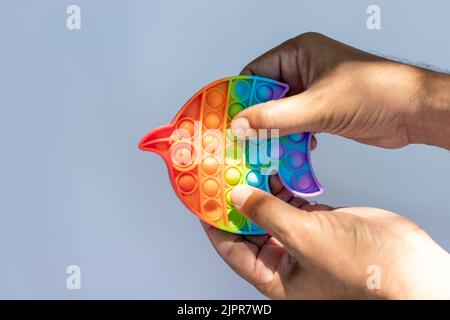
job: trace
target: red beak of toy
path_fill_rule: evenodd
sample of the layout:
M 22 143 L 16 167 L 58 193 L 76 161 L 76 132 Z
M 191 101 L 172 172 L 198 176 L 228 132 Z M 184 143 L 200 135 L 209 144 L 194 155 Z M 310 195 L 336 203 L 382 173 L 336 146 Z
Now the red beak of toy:
M 139 144 L 139 148 L 144 151 L 154 152 L 160 154 L 167 150 L 169 146 L 169 141 L 171 136 L 173 132 L 173 125 L 169 124 L 156 128 L 151 131 L 141 140 Z

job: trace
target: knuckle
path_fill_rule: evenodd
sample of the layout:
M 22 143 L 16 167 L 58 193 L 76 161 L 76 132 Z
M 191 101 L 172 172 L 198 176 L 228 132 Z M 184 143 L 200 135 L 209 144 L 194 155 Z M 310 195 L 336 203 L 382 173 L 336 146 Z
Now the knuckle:
M 289 225 L 285 225 L 282 231 L 281 229 L 279 233 L 280 240 L 284 243 L 291 244 L 289 245 L 294 246 L 297 242 L 299 236 L 298 231 L 295 227 L 296 226 Z
M 238 238 L 232 245 L 224 254 L 223 257 L 227 260 L 228 260 L 234 255 L 239 253 L 239 250 L 238 250 L 244 240 L 240 238 Z
M 309 32 L 301 34 L 297 37 L 295 42 L 298 47 L 304 49 L 303 53 L 305 53 L 305 51 L 316 51 L 318 46 L 319 47 L 323 47 L 324 43 L 326 42 L 328 38 L 322 34 L 321 34 L 317 32 Z
M 310 32 L 306 32 L 298 36 L 297 39 L 300 41 L 316 41 L 320 39 L 323 39 L 324 35 L 318 32 L 308 31 Z
M 303 221 L 303 217 L 300 219 L 286 219 L 284 223 L 278 226 L 277 233 L 283 243 L 289 244 L 292 248 L 297 248 L 302 241 L 306 237 L 310 237 L 311 233 L 304 228 Z
M 298 48 L 298 46 L 295 40 L 295 38 L 285 41 L 281 46 L 282 50 L 281 51 L 287 54 L 293 53 L 297 52 Z
M 272 122 L 271 118 L 272 119 L 270 110 L 272 109 L 273 104 L 272 100 L 261 105 L 256 108 L 255 107 L 254 119 L 256 123 L 256 128 L 254 129 L 265 128 L 271 128 Z
M 251 218 L 256 222 L 260 220 L 262 214 L 270 209 L 270 198 L 267 197 L 263 195 L 257 194 L 259 195 L 254 196 L 253 199 L 249 199 L 247 207 L 247 211 Z

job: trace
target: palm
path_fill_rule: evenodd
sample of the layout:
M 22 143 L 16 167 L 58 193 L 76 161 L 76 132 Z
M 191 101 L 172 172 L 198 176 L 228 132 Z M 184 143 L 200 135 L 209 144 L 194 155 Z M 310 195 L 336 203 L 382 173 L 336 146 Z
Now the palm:
M 328 298 L 337 296 L 342 292 L 352 291 L 355 283 L 360 284 L 355 293 L 348 296 L 353 298 L 373 294 L 366 292 L 367 267 L 372 264 L 380 264 L 381 268 L 401 268 L 417 258 L 411 250 L 411 243 L 419 244 L 425 248 L 436 245 L 425 232 L 412 222 L 394 213 L 374 208 L 344 208 L 334 209 L 326 205 L 309 204 L 304 200 L 292 197 L 276 177 L 270 180 L 272 192 L 279 198 L 304 211 L 311 211 L 319 223 L 312 233 L 317 236 L 299 235 L 299 241 L 306 242 L 314 248 L 313 253 L 298 254 L 298 252 L 290 252 L 276 239 L 268 235 L 260 236 L 243 236 L 224 232 L 204 224 L 206 232 L 216 250 L 235 272 L 251 283 L 263 293 L 273 298 Z
M 208 236 L 214 247 L 219 254 L 230 266 L 234 270 L 241 276 L 260 288 L 273 281 L 274 278 L 282 279 L 285 276 L 283 271 L 291 269 L 296 260 L 292 258 L 285 248 L 274 238 L 269 235 L 251 236 L 243 236 L 222 231 L 202 222 L 204 228 Z M 299 207 L 303 206 L 308 203 L 302 199 L 293 197 L 282 185 L 278 177 L 275 177 L 270 180 L 270 187 L 273 194 L 294 206 Z

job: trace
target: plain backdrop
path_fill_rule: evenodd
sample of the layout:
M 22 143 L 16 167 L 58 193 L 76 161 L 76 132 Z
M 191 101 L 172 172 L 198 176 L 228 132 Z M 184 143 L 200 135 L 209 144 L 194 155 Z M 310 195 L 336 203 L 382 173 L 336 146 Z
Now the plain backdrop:
M 139 151 L 136 146 L 141 137 L 152 128 L 169 122 L 182 105 L 201 87 L 218 78 L 237 74 L 244 65 L 265 51 L 295 35 L 308 31 L 317 31 L 361 49 L 418 63 L 450 68 L 450 45 L 448 41 L 450 1 L 318 1 L 205 0 L 199 1 L 86 1 L 35 1 L 1 0 L 0 17 L 0 298 L 263 298 L 256 290 L 235 274 L 218 256 L 207 239 L 198 221 L 182 204 L 172 190 L 164 163 L 155 155 Z M 423 226 L 446 250 L 450 249 L 450 155 L 448 151 L 419 144 L 398 150 L 383 150 L 325 134 L 319 134 L 319 148 L 313 154 L 313 165 L 326 192 L 317 200 L 334 205 L 376 206 L 403 214 Z M 380 5 L 382 29 L 370 31 L 366 26 L 366 8 L 372 4 Z M 81 30 L 66 29 L 66 7 L 75 3 L 81 7 Z M 81 290 L 67 290 L 66 285 L 66 267 L 73 264 L 81 267 Z M 329 252 L 330 260 L 337 253 Z

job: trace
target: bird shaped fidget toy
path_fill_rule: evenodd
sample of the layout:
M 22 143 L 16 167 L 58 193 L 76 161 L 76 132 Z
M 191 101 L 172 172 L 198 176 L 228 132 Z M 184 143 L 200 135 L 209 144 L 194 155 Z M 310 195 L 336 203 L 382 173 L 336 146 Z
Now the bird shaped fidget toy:
M 216 81 L 203 88 L 192 97 L 176 115 L 171 123 L 152 130 L 142 139 L 139 145 L 140 149 L 157 153 L 163 158 L 166 163 L 173 188 L 180 199 L 200 219 L 213 226 L 229 232 L 248 235 L 265 233 L 265 231 L 242 215 L 233 205 L 231 198 L 231 191 L 236 185 L 245 184 L 270 192 L 269 183 L 269 175 L 277 173 L 284 186 L 296 196 L 308 197 L 320 194 L 323 190 L 315 176 L 310 161 L 310 149 L 311 133 L 307 132 L 278 137 L 277 130 L 242 132 L 248 139 L 236 138 L 230 130 L 231 120 L 241 111 L 253 105 L 284 97 L 289 89 L 286 84 L 258 76 L 235 76 Z

